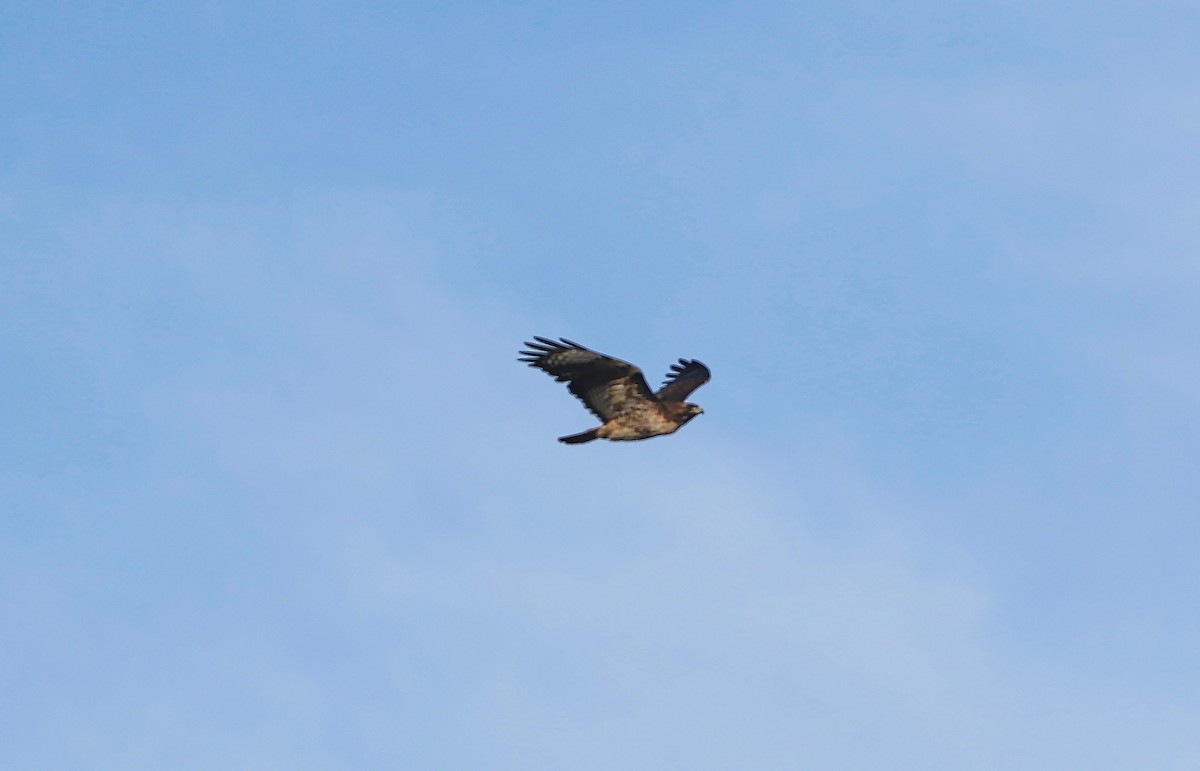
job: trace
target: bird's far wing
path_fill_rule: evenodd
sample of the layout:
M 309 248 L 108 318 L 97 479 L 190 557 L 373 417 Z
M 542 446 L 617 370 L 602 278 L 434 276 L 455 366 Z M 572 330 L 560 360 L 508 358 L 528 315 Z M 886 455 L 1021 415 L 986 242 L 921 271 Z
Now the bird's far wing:
M 691 360 L 679 359 L 679 363 L 670 366 L 671 371 L 668 375 L 663 385 L 656 393 L 657 398 L 664 402 L 684 401 L 691 393 L 704 384 L 710 379 L 711 374 L 708 368 L 697 360 Z
M 536 336 L 533 342 L 527 342 L 519 360 L 548 373 L 559 382 L 566 382 L 570 391 L 600 420 L 607 421 L 636 402 L 656 401 L 640 369 L 630 363 L 591 350 L 564 338 L 559 342 Z

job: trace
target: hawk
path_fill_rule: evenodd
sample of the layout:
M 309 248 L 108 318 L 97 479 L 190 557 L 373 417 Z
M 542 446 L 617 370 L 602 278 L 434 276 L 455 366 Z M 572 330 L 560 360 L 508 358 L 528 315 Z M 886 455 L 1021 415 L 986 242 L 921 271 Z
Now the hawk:
M 580 444 L 600 438 L 618 441 L 633 441 L 673 433 L 703 411 L 698 405 L 683 400 L 710 379 L 710 370 L 699 361 L 682 359 L 672 365 L 664 383 L 657 392 L 651 391 L 640 369 L 630 363 L 596 352 L 564 338 L 558 342 L 542 337 L 534 337 L 534 342 L 527 342 L 519 360 L 554 377 L 557 382 L 566 382 L 570 392 L 582 401 L 586 408 L 601 421 L 602 425 L 577 434 L 559 437 L 559 441 L 568 444 Z

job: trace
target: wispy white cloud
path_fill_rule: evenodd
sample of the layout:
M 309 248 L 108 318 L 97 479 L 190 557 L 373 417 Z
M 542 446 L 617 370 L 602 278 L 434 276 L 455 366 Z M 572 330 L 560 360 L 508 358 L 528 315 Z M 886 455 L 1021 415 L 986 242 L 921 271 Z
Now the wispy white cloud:
M 81 18 L 87 45 L 62 48 L 62 18 L 37 12 L 12 27 L 6 145 L 20 161 L 0 184 L 0 350 L 6 364 L 0 482 L 0 680 L 1 766 L 16 768 L 665 768 L 1190 768 L 1197 753 L 1195 536 L 1194 245 L 1195 13 L 1136 4 L 1035 3 L 859 8 L 768 3 L 754 8 L 510 12 L 467 5 L 439 13 L 247 12 Z M 560 447 L 552 438 L 591 422 L 560 386 L 514 362 L 518 342 L 532 334 L 565 334 L 655 369 L 679 355 L 706 359 L 718 376 L 699 396 L 709 412 L 677 437 L 629 446 Z
M 575 335 L 581 318 L 546 318 L 504 287 L 446 278 L 491 237 L 443 200 L 372 192 L 177 207 L 118 201 L 76 214 L 17 269 L 29 349 L 60 340 L 62 367 L 93 373 L 81 389 L 120 426 L 118 452 L 102 430 L 80 432 L 74 457 L 29 461 L 8 478 L 40 515 L 28 518 L 5 580 L 5 600 L 27 623 L 0 637 L 6 656 L 50 677 L 15 677 L 21 725 L 51 745 L 50 718 L 66 709 L 74 732 L 58 756 L 98 767 L 153 767 L 186 751 L 194 766 L 387 764 L 534 767 L 984 768 L 1147 765 L 1184 768 L 1199 748 L 1186 730 L 1197 709 L 1166 691 L 1098 675 L 1085 685 L 1069 667 L 1011 630 L 1014 578 L 944 520 L 1005 515 L 1001 507 L 1046 504 L 1036 493 L 897 484 L 837 421 L 803 417 L 795 385 L 801 366 L 782 360 L 779 339 L 755 340 L 752 320 L 793 303 L 797 274 L 777 271 L 777 291 L 761 302 L 762 277 L 703 267 L 645 315 L 652 335 L 634 337 L 641 321 L 595 332 L 660 350 L 684 328 L 694 328 L 727 362 L 701 401 L 719 406 L 677 438 L 630 446 L 559 447 L 552 438 L 590 421 L 561 388 L 516 365 L 515 348 L 530 333 Z M 831 258 L 806 274 L 829 279 L 814 292 L 824 311 L 844 303 L 845 272 Z M 992 136 L 991 119 L 967 99 L 948 135 Z M 731 418 L 778 419 L 771 402 L 790 405 L 788 431 L 754 433 Z M 928 322 L 896 313 L 901 329 L 918 335 Z M 708 292 L 707 314 L 693 312 Z
M 779 768 L 1124 766 L 1152 759 L 1156 768 L 1185 768 L 1200 747 L 1186 729 L 1197 716 L 1193 704 L 1100 678 L 1088 686 L 1059 675 L 1053 661 L 1015 649 L 998 613 L 1003 583 L 965 560 L 945 560 L 909 508 L 942 504 L 878 485 L 846 455 L 827 456 L 803 439 L 775 458 L 747 445 L 718 420 L 689 426 L 687 437 L 641 445 L 562 448 L 552 437 L 589 419 L 559 388 L 522 370 L 511 358 L 534 315 L 497 303 L 482 307 L 440 284 L 407 255 L 404 237 L 369 237 L 345 264 L 339 238 L 308 234 L 292 268 L 251 275 L 233 302 L 218 289 L 251 247 L 219 215 L 180 230 L 226 256 L 219 265 L 195 264 L 201 318 L 244 318 L 247 338 L 222 349 L 214 339 L 201 359 L 182 356 L 133 393 L 156 439 L 140 452 L 163 455 L 173 475 L 187 462 L 225 480 L 218 497 L 180 499 L 165 485 L 136 500 L 138 521 L 159 523 L 119 570 L 85 549 L 83 573 L 64 575 L 38 596 L 10 583 L 19 607 L 59 607 L 59 616 L 31 616 L 36 632 L 69 641 L 41 656 L 43 666 L 82 679 L 51 678 L 34 713 L 47 715 L 65 700 L 78 704 L 71 718 L 80 733 L 64 752 L 112 766 L 149 766 L 188 747 L 196 768 L 223 762 L 322 768 L 344 759 L 481 767 Z M 165 593 L 139 585 L 139 574 L 171 579 L 171 560 L 194 558 L 171 544 L 211 516 L 229 530 L 207 536 L 208 585 L 192 579 Z M 321 201 L 287 215 L 311 224 Z M 28 657 L 32 638 L 18 637 L 8 652 Z M 827 525 L 836 516 L 856 522 L 851 533 Z M 90 595 L 79 590 L 99 576 L 108 584 Z

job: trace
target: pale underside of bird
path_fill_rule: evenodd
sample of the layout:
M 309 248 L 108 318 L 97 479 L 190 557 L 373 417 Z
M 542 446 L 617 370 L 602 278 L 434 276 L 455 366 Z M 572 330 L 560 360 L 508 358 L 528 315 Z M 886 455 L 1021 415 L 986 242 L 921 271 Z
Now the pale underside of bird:
M 699 406 L 685 401 L 686 397 L 710 379 L 710 370 L 699 361 L 682 359 L 672 365 L 664 383 L 657 391 L 652 391 L 639 368 L 625 361 L 591 350 L 564 338 L 557 341 L 535 336 L 533 342 L 527 342 L 519 360 L 547 373 L 560 382 L 565 382 L 570 392 L 582 401 L 586 408 L 603 423 L 599 426 L 576 434 L 560 437 L 559 441 L 569 444 L 578 444 L 600 438 L 618 441 L 633 441 L 673 433 L 703 411 Z

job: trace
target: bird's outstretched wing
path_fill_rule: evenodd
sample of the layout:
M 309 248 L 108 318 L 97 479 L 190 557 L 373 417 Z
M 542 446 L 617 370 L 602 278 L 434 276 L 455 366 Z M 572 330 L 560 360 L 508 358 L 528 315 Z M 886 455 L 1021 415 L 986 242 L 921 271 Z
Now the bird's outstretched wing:
M 527 342 L 519 360 L 550 374 L 559 382 L 566 382 L 571 393 L 580 399 L 590 412 L 604 422 L 627 409 L 639 407 L 657 401 L 639 368 L 625 361 L 596 352 L 563 338 L 558 342 L 542 337 L 535 337 L 533 342 Z
M 684 401 L 690 394 L 709 380 L 711 374 L 708 368 L 697 360 L 679 359 L 678 363 L 670 366 L 671 371 L 668 375 L 663 385 L 655 394 L 662 402 Z

